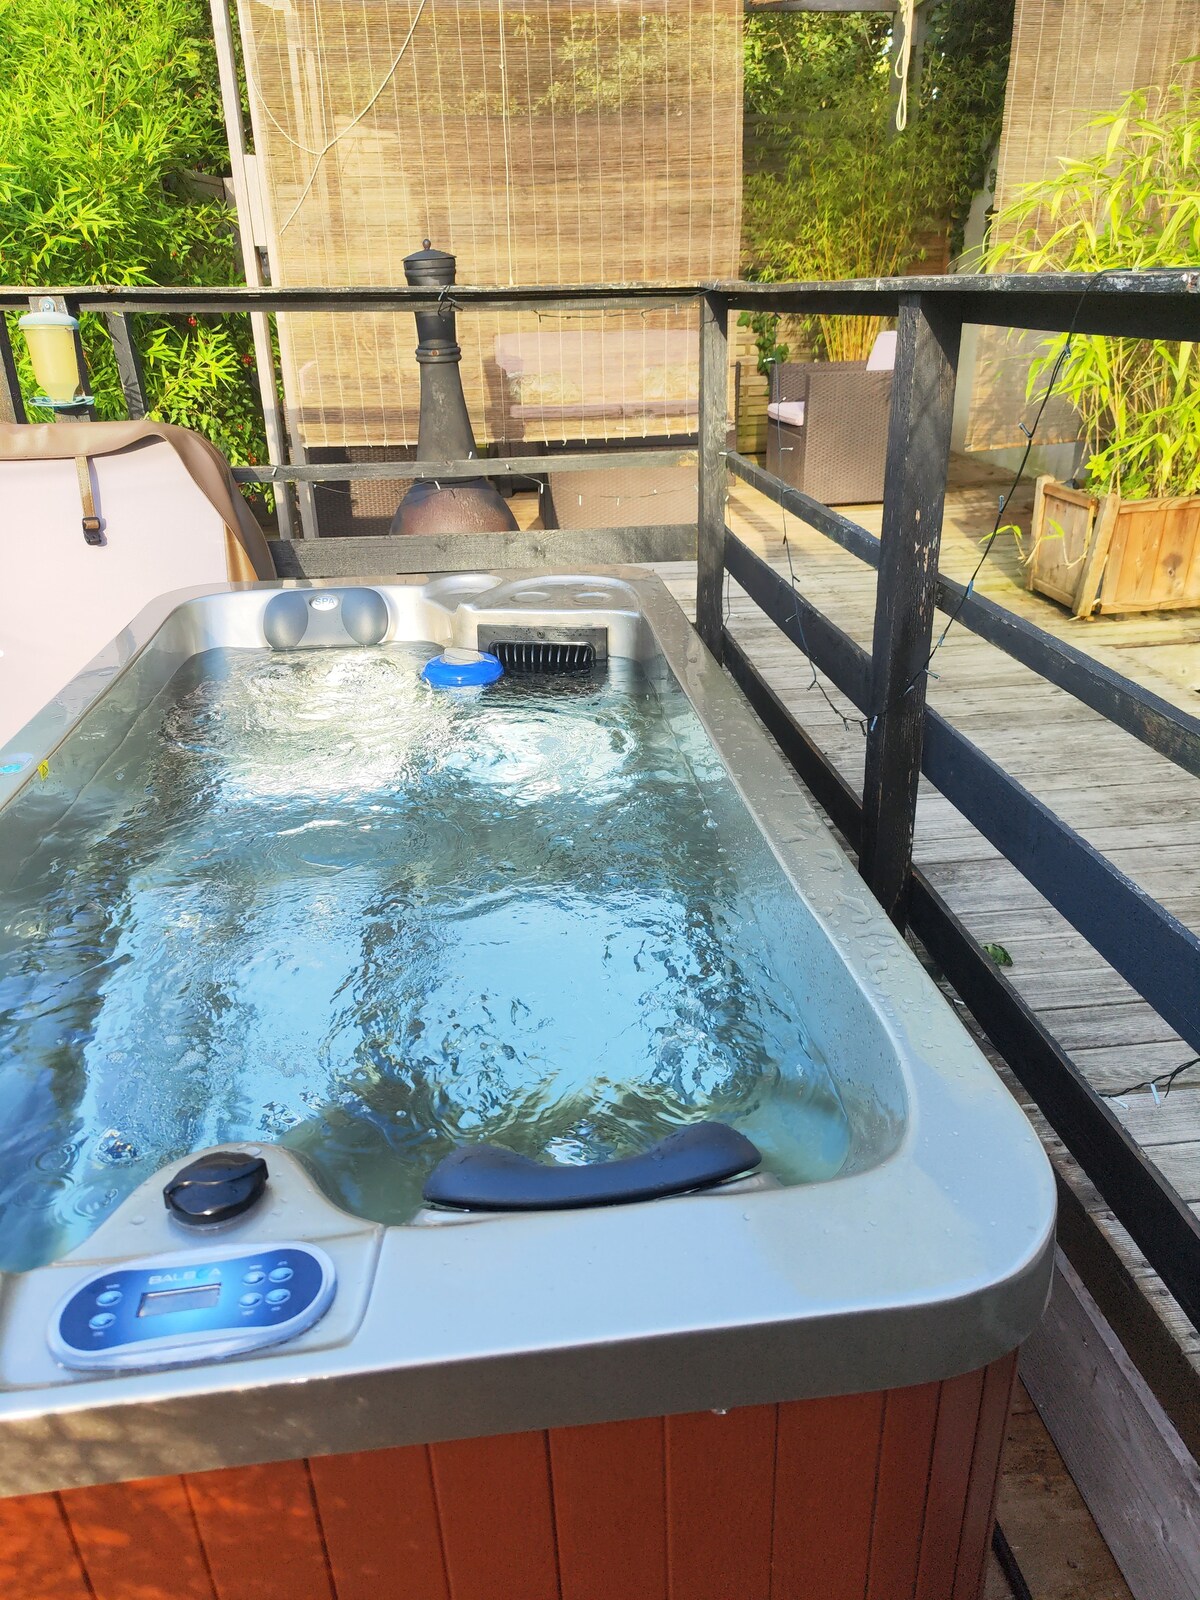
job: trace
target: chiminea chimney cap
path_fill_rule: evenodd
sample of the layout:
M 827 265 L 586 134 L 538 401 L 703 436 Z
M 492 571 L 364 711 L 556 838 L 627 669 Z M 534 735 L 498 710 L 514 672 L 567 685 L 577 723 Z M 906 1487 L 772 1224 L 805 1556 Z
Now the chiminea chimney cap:
M 453 284 L 455 280 L 456 258 L 453 254 L 432 248 L 430 239 L 425 239 L 421 250 L 412 253 L 404 258 L 405 276 L 410 286 L 429 284 Z

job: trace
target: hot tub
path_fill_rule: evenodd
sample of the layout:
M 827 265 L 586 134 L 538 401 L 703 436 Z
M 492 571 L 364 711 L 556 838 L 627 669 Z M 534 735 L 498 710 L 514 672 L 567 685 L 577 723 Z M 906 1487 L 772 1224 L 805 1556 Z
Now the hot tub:
M 97 668 L 81 674 L 0 756 L 0 1495 L 0 1585 L 7 1599 L 308 1596 L 475 1600 L 729 1600 L 976 1595 L 983 1570 L 1015 1357 L 1048 1294 L 1054 1187 L 1039 1142 L 657 579 L 612 570 L 574 575 L 463 575 L 369 584 L 229 585 L 168 597 L 141 615 Z M 495 653 L 511 670 L 485 688 L 432 688 L 421 669 L 448 646 Z

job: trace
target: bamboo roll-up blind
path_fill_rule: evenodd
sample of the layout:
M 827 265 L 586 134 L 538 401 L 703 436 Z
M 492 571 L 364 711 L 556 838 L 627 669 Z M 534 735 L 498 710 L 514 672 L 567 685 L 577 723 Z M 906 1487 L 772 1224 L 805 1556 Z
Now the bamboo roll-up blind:
M 1058 173 L 1062 160 L 1083 157 L 1102 147 L 1108 131 L 1087 126 L 1096 118 L 1117 108 L 1132 89 L 1162 87 L 1177 81 L 1196 81 L 1196 64 L 1181 65 L 1200 50 L 1200 0 L 1017 0 L 998 165 L 995 204 L 1000 211 L 1020 197 L 1022 190 Z M 1046 344 L 1038 334 L 1009 335 L 984 329 L 979 336 L 976 379 L 965 444 L 968 449 L 1019 447 L 1025 442 L 1018 423 L 1026 419 L 1025 388 L 1029 362 Z M 1039 429 L 1039 443 L 1070 442 L 1078 438 L 1078 422 L 1069 404 L 1050 402 Z
M 255 142 L 262 177 L 273 281 L 284 286 L 403 283 L 403 258 L 426 238 L 458 256 L 458 282 L 504 284 L 686 279 L 736 274 L 741 237 L 741 0 L 251 0 L 238 0 Z M 678 338 L 694 326 L 694 311 L 539 320 L 531 314 L 460 314 L 464 387 L 480 439 L 577 437 L 694 428 L 694 374 L 686 394 Z M 412 318 L 293 315 L 281 319 L 285 385 L 292 421 L 306 446 L 414 443 L 416 438 L 417 386 Z M 611 333 L 624 327 L 630 344 L 608 338 L 578 370 L 506 376 L 495 361 L 496 337 L 567 329 Z M 639 381 L 649 406 L 638 409 Z

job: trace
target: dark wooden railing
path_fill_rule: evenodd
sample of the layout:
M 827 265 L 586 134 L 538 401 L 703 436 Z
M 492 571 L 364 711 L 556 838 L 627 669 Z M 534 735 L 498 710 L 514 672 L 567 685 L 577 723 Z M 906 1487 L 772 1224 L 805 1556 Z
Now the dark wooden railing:
M 455 286 L 453 299 L 460 310 L 625 311 L 697 302 L 700 316 L 699 448 L 506 457 L 487 464 L 498 475 L 699 462 L 698 527 L 495 536 L 486 546 L 466 535 L 447 535 L 434 553 L 413 541 L 335 539 L 276 544 L 281 573 L 399 571 L 471 565 L 669 559 L 696 552 L 698 632 L 731 672 L 800 775 L 859 853 L 861 872 L 895 922 L 911 924 L 1001 1054 L 1193 1323 L 1200 1328 L 1200 1222 L 912 861 L 918 783 L 922 772 L 1194 1049 L 1200 1052 L 1200 940 L 942 716 L 925 708 L 925 677 L 938 609 L 1193 775 L 1200 775 L 1200 721 L 1010 612 L 938 574 L 938 564 L 959 340 L 963 324 L 1171 339 L 1200 339 L 1200 272 L 912 278 L 832 284 L 764 285 L 734 282 L 547 288 Z M 873 315 L 896 318 L 898 331 L 880 539 L 727 449 L 728 317 L 741 311 Z M 727 528 L 726 504 L 730 471 L 879 572 L 872 650 L 864 651 Z M 136 314 L 412 311 L 435 307 L 437 298 L 420 289 L 80 289 L 53 290 L 71 311 L 106 316 L 131 416 L 145 414 L 146 400 L 129 317 Z M 724 626 L 722 600 L 727 574 L 861 711 L 867 725 L 864 793 L 855 794 Z M 237 472 L 242 481 L 300 484 L 368 477 L 454 476 L 478 472 L 478 463 L 396 461 L 349 466 L 280 462 Z M 1085 1257 L 1097 1240 L 1072 1190 L 1060 1184 L 1064 1229 Z M 1117 1327 L 1134 1333 L 1132 1299 L 1090 1274 L 1088 1283 Z M 0 373 L 21 412 L 11 354 L 0 318 Z M 24 309 L 31 290 L 0 290 L 0 307 Z
M 1060 1045 L 911 860 L 918 782 L 922 774 L 994 845 L 1198 1053 L 1200 1049 L 1200 939 L 943 717 L 925 707 L 925 678 L 938 608 L 1193 775 L 1200 775 L 1200 721 L 937 571 L 959 336 L 963 323 L 1173 339 L 1200 338 L 1200 272 L 1181 272 L 1025 279 L 938 279 L 830 286 L 721 286 L 708 290 L 710 346 L 735 311 L 877 313 L 897 317 L 898 337 L 880 539 L 732 452 L 719 462 L 715 429 L 700 430 L 701 470 L 713 486 L 701 503 L 698 629 L 735 677 L 789 759 L 857 850 L 862 873 L 895 921 L 912 926 L 1055 1131 L 1191 1320 L 1200 1328 L 1200 1223 Z M 879 572 L 872 651 L 863 650 L 726 526 L 720 491 L 726 469 Z M 867 724 L 864 794 L 857 795 L 759 672 L 723 624 L 721 599 L 726 573 L 860 710 Z M 1123 1270 L 1110 1250 L 1108 1288 L 1089 1272 L 1089 1284 L 1117 1326 L 1136 1336 L 1149 1326 L 1117 1282 Z M 1063 1231 L 1085 1257 L 1097 1254 L 1097 1233 L 1072 1189 L 1060 1182 Z M 721 370 L 717 353 L 702 365 L 701 416 L 705 374 Z

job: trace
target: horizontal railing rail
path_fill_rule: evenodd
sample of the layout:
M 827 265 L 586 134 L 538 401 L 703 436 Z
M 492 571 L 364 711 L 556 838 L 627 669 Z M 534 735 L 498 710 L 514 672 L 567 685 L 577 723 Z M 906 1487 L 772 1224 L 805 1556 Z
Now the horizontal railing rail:
M 300 463 L 233 468 L 234 480 L 249 483 L 306 482 L 318 483 L 333 478 L 352 481 L 420 477 L 450 481 L 479 477 L 482 471 L 488 476 L 540 478 L 552 473 L 590 471 L 607 467 L 664 469 L 698 465 L 696 448 L 676 449 L 627 449 L 575 453 L 567 452 L 533 456 L 507 457 L 485 455 L 465 461 L 413 460 L 394 458 L 385 462 L 322 464 Z
M 457 310 L 598 311 L 613 309 L 629 312 L 669 309 L 672 305 L 696 301 L 703 292 L 703 285 L 691 281 L 653 284 L 586 284 L 570 286 L 490 285 L 455 285 L 444 290 L 409 286 L 287 287 L 253 288 L 242 286 L 165 287 L 135 286 L 0 287 L 0 308 L 26 310 L 31 299 L 48 296 L 64 299 L 74 314 L 121 312 L 126 314 L 215 315 L 255 312 L 271 314 L 290 312 L 342 314 L 429 311 L 451 301 Z
M 564 285 L 455 285 L 446 295 L 411 286 L 284 287 L 0 286 L 0 308 L 25 309 L 32 296 L 55 295 L 84 312 L 151 312 L 186 315 L 292 311 L 340 313 L 429 310 L 448 297 L 462 310 L 650 310 L 711 296 L 740 311 L 894 316 L 913 296 L 942 305 L 958 322 L 1059 332 L 1075 324 L 1077 331 L 1173 339 L 1180 337 L 1177 303 L 1182 295 L 1200 297 L 1200 269 L 1183 268 L 1087 274 L 968 274 L 783 284 L 720 280 Z
M 936 607 L 962 625 L 1195 776 L 1200 776 L 1200 718 L 1187 712 L 1018 615 L 939 573 L 936 582 Z M 854 522 L 791 487 L 736 452 L 729 452 L 728 463 L 733 474 L 876 570 L 880 560 L 880 539 Z
M 1182 924 L 939 713 L 927 707 L 921 766 L 925 776 L 1169 1023 L 1200 1054 L 1200 937 Z M 793 643 L 797 644 L 861 712 L 868 710 L 871 657 L 827 618 L 812 612 L 802 622 L 795 617 L 797 595 L 791 584 L 731 533 L 727 532 L 725 561 L 729 574 Z

